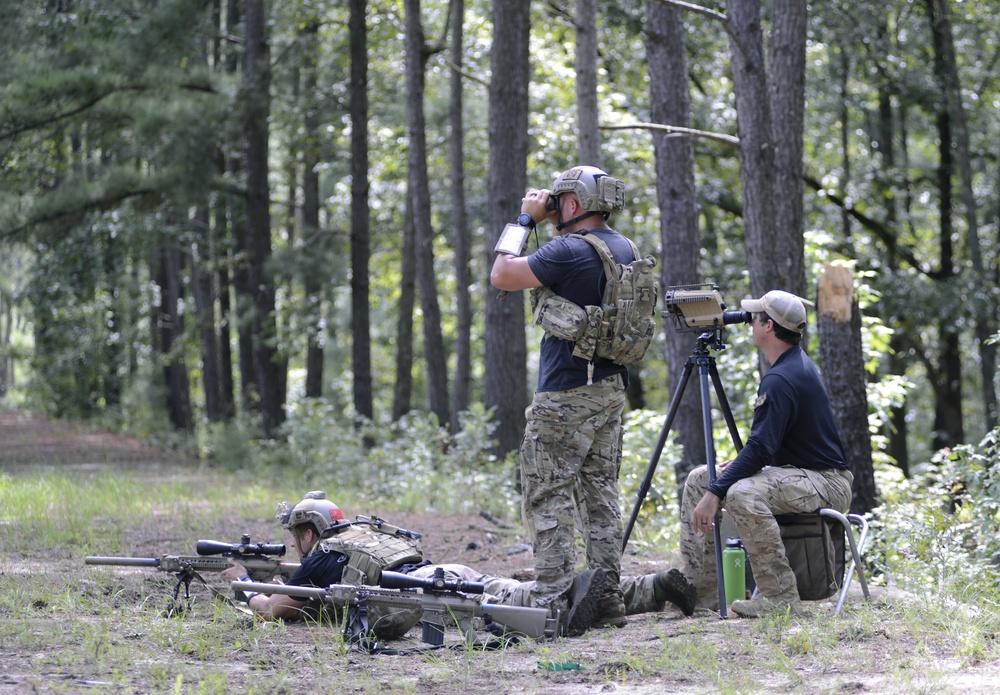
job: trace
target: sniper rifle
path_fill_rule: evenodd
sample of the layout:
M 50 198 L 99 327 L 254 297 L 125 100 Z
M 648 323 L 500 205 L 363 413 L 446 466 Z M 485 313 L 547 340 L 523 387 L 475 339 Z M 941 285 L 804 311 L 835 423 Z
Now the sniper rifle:
M 433 578 L 426 579 L 384 570 L 380 573 L 379 586 L 331 585 L 325 588 L 236 581 L 232 585 L 233 590 L 286 595 L 304 599 L 318 600 L 334 608 L 349 607 L 349 615 L 345 629 L 345 640 L 350 644 L 358 644 L 369 651 L 383 651 L 366 623 L 368 606 L 401 610 L 421 608 L 422 641 L 435 646 L 443 645 L 446 621 L 454 624 L 463 632 L 466 646 L 475 646 L 475 618 L 481 618 L 486 628 L 495 634 L 519 634 L 538 639 L 556 636 L 559 616 L 550 619 L 548 609 L 494 604 L 483 602 L 484 584 L 472 582 L 451 582 L 444 579 L 443 570 L 438 567 Z M 480 595 L 478 599 L 468 594 Z
M 229 559 L 242 564 L 251 578 L 256 581 L 268 581 L 278 574 L 288 579 L 298 567 L 299 563 L 288 563 L 278 560 L 287 552 L 284 544 L 251 543 L 249 534 L 243 534 L 240 543 L 233 544 L 211 540 L 198 540 L 196 546 L 197 556 L 183 555 L 163 555 L 157 558 L 87 556 L 84 560 L 86 565 L 98 565 L 152 567 L 164 572 L 176 573 L 178 581 L 172 596 L 176 602 L 182 584 L 185 590 L 184 599 L 190 599 L 189 589 L 192 579 L 197 579 L 205 583 L 199 573 L 220 572 L 230 567 Z

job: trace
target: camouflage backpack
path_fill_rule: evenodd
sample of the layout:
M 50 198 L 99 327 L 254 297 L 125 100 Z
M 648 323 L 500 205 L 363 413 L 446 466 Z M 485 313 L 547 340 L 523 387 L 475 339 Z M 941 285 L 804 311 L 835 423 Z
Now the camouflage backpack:
M 641 360 L 646 353 L 656 329 L 654 317 L 658 296 L 658 283 L 654 274 L 655 260 L 651 255 L 641 259 L 637 247 L 629 240 L 634 260 L 628 264 L 617 264 L 606 243 L 595 235 L 569 234 L 589 243 L 600 256 L 607 281 L 601 305 L 581 307 L 544 287 L 533 290 L 531 296 L 535 324 L 543 327 L 549 335 L 575 343 L 573 355 L 591 362 L 598 358 L 606 359 L 620 365 L 627 365 Z

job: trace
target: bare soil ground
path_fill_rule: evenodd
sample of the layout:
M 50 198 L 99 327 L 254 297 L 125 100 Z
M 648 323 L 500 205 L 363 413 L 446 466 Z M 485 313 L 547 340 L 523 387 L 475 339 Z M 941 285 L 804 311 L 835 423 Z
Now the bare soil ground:
M 496 652 L 436 651 L 407 656 L 372 655 L 319 644 L 315 629 L 303 624 L 274 625 L 243 618 L 233 623 L 238 634 L 225 636 L 219 653 L 175 645 L 162 656 L 163 661 L 188 660 L 219 678 L 197 690 L 188 681 L 151 681 L 72 660 L 61 664 L 30 636 L 0 640 L 0 693 L 109 691 L 114 692 L 297 692 L 318 687 L 346 692 L 529 693 L 894 693 L 898 692 L 991 693 L 1000 690 L 1000 664 L 992 649 L 977 658 L 963 658 L 949 635 L 916 632 L 897 605 L 876 591 L 875 607 L 864 605 L 857 590 L 840 618 L 831 618 L 832 602 L 809 603 L 807 617 L 789 621 L 720 620 L 717 613 L 700 612 L 690 619 L 670 608 L 661 613 L 633 616 L 625 628 L 593 630 L 581 638 L 523 642 L 516 647 Z M 197 475 L 197 466 L 131 439 L 106 434 L 82 432 L 64 424 L 0 413 L 0 475 L 16 476 L 46 467 L 79 470 L 120 467 L 161 477 Z M 477 515 L 445 516 L 375 510 L 398 525 L 422 532 L 425 555 L 437 562 L 463 563 L 487 573 L 531 579 L 532 555 L 517 520 L 490 519 Z M 77 576 L 82 594 L 112 596 L 120 620 L 104 650 L 121 649 L 153 639 L 164 629 L 158 603 L 173 589 L 168 576 L 140 569 L 120 568 L 112 589 L 87 574 L 81 558 L 3 557 L 0 574 L 38 583 L 54 577 Z M 162 518 L 128 533 L 133 555 L 187 554 L 190 542 L 172 519 Z M 257 540 L 276 538 L 275 526 L 263 516 L 257 524 L 235 530 L 224 518 L 205 537 L 230 537 L 247 531 Z M 624 556 L 624 572 L 637 574 L 666 569 L 674 557 L 647 552 Z M 195 600 L 186 620 L 212 623 L 216 606 L 203 586 L 191 585 Z M 419 629 L 392 647 L 420 648 Z M 156 666 L 142 665 L 142 674 L 158 673 Z M 549 664 L 566 665 L 564 670 L 547 670 Z M 42 609 L 38 606 L 24 606 L 25 613 Z M 345 509 L 348 515 L 373 511 Z

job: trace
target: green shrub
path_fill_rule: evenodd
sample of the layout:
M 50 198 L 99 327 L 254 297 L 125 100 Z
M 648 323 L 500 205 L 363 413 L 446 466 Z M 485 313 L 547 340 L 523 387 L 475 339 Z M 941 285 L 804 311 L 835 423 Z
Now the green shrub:
M 424 412 L 411 412 L 395 423 L 362 422 L 359 427 L 346 420 L 339 410 L 324 399 L 305 399 L 291 408 L 282 432 L 284 444 L 276 447 L 272 455 L 316 487 L 338 491 L 338 498 L 349 494 L 370 505 L 391 504 L 394 510 L 420 509 L 448 513 L 484 510 L 516 519 L 518 506 L 512 464 L 509 460 L 498 461 L 489 451 L 494 444 L 489 413 L 479 404 L 460 415 L 461 429 L 453 435 L 438 424 L 435 416 Z
M 671 436 L 662 451 L 630 540 L 641 544 L 646 543 L 664 548 L 677 549 L 679 540 L 679 523 L 677 486 L 675 480 L 675 466 L 681 457 L 681 448 Z M 643 481 L 649 470 L 652 457 L 664 423 L 664 415 L 658 411 L 646 410 L 636 410 L 628 413 L 625 418 L 622 463 L 619 477 L 622 514 L 624 523 L 629 519 L 636 502 Z
M 1000 551 L 997 529 L 1000 518 L 1000 432 L 999 428 L 988 434 L 978 446 L 962 445 L 938 452 L 919 474 L 910 479 L 904 479 L 897 469 L 882 466 L 877 469 L 877 481 L 884 503 L 874 512 L 873 533 L 878 552 L 868 554 L 879 558 L 880 569 L 904 588 L 915 593 L 956 598 L 967 596 L 970 585 L 995 601 L 1000 587 L 1000 574 L 995 563 Z

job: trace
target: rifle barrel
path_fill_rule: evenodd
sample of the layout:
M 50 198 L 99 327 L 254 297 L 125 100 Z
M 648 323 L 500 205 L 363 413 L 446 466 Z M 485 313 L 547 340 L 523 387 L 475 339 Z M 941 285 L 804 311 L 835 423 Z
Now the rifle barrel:
M 147 567 L 157 567 L 161 564 L 159 558 L 116 557 L 94 556 L 87 556 L 85 559 L 85 564 L 92 565 L 107 565 L 124 566 Z
M 236 581 L 231 584 L 232 589 L 236 591 L 248 591 L 266 594 L 279 594 L 306 599 L 323 599 L 327 594 L 326 589 L 322 588 L 271 583 L 249 582 Z

